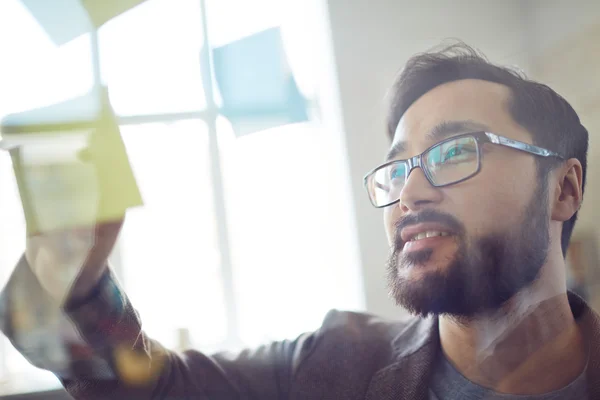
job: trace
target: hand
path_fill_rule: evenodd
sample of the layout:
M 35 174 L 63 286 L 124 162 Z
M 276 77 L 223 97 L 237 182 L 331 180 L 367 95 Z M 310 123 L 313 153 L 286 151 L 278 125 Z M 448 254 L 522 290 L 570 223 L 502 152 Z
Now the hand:
M 100 223 L 94 226 L 38 234 L 27 238 L 26 251 L 26 258 L 30 267 L 42 286 L 52 298 L 62 305 L 85 298 L 96 285 L 108 266 L 107 261 L 109 256 L 113 249 L 124 221 L 123 218 L 115 221 Z

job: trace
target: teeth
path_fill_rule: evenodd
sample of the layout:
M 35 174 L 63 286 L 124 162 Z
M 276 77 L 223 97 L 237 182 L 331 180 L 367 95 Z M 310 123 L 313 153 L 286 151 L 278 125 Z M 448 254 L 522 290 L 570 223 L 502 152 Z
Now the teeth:
M 413 241 L 422 239 L 427 238 L 439 236 L 449 236 L 448 232 L 431 231 L 427 231 L 425 232 L 421 232 L 414 236 L 409 240 Z

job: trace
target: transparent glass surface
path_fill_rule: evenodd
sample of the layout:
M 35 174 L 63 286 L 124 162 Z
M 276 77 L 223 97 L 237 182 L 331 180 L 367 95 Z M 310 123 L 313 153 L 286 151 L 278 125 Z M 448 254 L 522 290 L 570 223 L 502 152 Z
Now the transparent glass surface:
M 144 200 L 144 206 L 129 210 L 121 238 L 122 276 L 126 291 L 139 313 L 148 334 L 170 348 L 177 348 L 180 330 L 188 330 L 193 345 L 201 349 L 222 342 L 227 334 L 218 245 L 215 221 L 206 124 L 199 120 L 184 120 L 179 122 L 123 126 L 121 130 L 133 170 Z
M 61 46 L 56 46 L 20 0 L 1 0 L 0 5 L 0 53 L 2 57 L 0 79 L 0 119 L 9 114 L 28 110 L 52 104 L 85 94 L 90 90 L 93 84 L 89 35 L 83 35 Z M 10 157 L 7 152 L 0 151 L 0 246 L 0 287 L 4 286 L 25 248 L 25 224 L 23 212 Z M 0 397 L 10 394 L 48 390 L 61 387 L 59 381 L 52 373 L 35 368 L 20 354 L 14 348 L 3 335 L 0 339 Z
M 91 89 L 93 82 L 89 35 L 83 35 L 61 46 L 56 46 L 25 7 L 19 0 L 1 0 L 0 5 L 0 52 L 2 59 L 0 78 L 0 119 L 7 114 L 40 107 L 69 99 L 86 93 Z
M 314 59 L 317 50 L 321 51 L 323 39 L 318 29 L 307 29 L 307 26 L 317 26 L 318 0 L 306 0 L 302 1 L 288 0 L 206 0 L 208 23 L 208 31 L 211 47 L 218 47 L 273 27 L 280 27 L 285 51 L 288 62 L 300 91 L 305 97 L 312 98 L 315 94 L 316 88 L 320 83 L 317 68 L 318 64 Z
M 200 52 L 203 40 L 200 6 L 200 2 L 196 0 L 149 0 L 104 24 L 99 32 L 101 69 L 103 80 L 109 87 L 111 102 L 118 115 L 131 115 L 196 111 L 204 108 L 206 104 L 200 66 Z
M 257 345 L 266 341 L 294 337 L 302 332 L 317 329 L 327 311 L 333 308 L 354 309 L 360 307 L 361 293 L 356 291 L 358 277 L 354 268 L 354 254 L 348 250 L 350 244 L 346 235 L 348 218 L 338 205 L 346 200 L 343 196 L 343 178 L 332 165 L 334 159 L 323 138 L 326 134 L 317 122 L 282 126 L 236 139 L 227 120 L 220 118 L 218 122 L 219 144 L 222 150 L 222 159 L 234 270 L 234 279 L 240 323 L 240 337 L 246 345 Z

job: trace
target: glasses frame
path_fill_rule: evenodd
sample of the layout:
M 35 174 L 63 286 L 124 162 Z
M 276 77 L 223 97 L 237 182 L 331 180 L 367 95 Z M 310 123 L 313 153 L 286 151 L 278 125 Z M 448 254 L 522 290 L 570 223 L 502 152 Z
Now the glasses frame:
M 434 144 L 419 154 L 407 159 L 397 160 L 393 160 L 380 165 L 367 173 L 363 179 L 363 184 L 367 192 L 371 204 L 376 208 L 383 208 L 398 203 L 400 198 L 384 205 L 376 205 L 371 195 L 369 188 L 369 180 L 377 171 L 390 165 L 402 163 L 407 164 L 406 181 L 413 170 L 418 167 L 423 171 L 426 178 L 433 187 L 443 187 L 453 185 L 464 181 L 471 178 L 479 173 L 481 169 L 482 157 L 481 146 L 486 143 L 494 144 L 506 147 L 541 157 L 555 157 L 564 160 L 564 157 L 557 153 L 534 145 L 507 138 L 490 132 L 479 131 L 481 132 L 471 132 L 450 137 Z M 477 168 L 474 172 L 462 179 L 448 183 L 442 184 L 435 184 L 428 168 L 424 168 L 423 156 L 434 148 L 443 144 L 464 137 L 472 137 L 476 140 L 477 150 Z

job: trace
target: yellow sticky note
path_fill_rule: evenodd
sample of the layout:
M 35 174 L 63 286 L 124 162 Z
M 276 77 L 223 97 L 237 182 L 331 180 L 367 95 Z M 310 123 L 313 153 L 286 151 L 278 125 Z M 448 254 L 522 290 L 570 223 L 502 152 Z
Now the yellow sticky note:
M 12 125 L 3 136 L 3 141 L 10 144 L 10 152 L 23 206 L 29 235 L 78 227 L 85 227 L 122 218 L 128 208 L 140 206 L 143 202 L 117 126 L 106 98 L 103 106 L 92 120 L 46 124 L 27 122 L 16 127 Z

